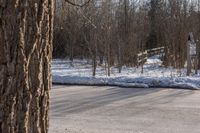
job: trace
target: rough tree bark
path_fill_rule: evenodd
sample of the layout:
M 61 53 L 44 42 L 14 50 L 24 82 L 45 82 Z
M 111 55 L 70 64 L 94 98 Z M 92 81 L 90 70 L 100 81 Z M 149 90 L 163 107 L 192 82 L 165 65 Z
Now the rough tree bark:
M 0 132 L 5 133 L 48 133 L 48 120 L 49 98 L 49 90 L 51 87 L 51 74 L 50 74 L 52 46 L 53 18 L 54 0 L 1 0 L 0 3 Z

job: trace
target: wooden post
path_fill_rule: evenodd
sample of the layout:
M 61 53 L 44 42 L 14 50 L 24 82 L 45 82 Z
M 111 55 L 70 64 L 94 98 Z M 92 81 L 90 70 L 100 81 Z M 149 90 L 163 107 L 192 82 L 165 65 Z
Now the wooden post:
M 141 74 L 145 73 L 144 72 L 144 67 L 142 63 L 141 70 Z
M 196 46 L 196 50 L 195 63 L 195 74 L 198 74 L 198 70 L 199 60 L 199 43 L 197 39 Z
M 197 42 L 197 70 L 200 69 L 200 43 L 198 39 Z
M 195 70 L 195 74 L 198 74 L 198 56 L 196 54 L 194 61 L 195 59 L 194 64 Z

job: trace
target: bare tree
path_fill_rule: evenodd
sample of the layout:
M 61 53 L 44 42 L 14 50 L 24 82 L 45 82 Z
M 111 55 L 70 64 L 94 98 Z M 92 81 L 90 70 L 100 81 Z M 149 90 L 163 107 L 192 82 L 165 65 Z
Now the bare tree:
M 199 23 L 200 19 L 199 7 L 198 1 L 178 0 L 152 0 L 148 1 L 130 0 L 120 0 L 116 1 L 112 0 L 95 0 L 86 6 L 82 7 L 81 3 L 87 2 L 87 0 L 76 0 L 74 4 L 68 4 L 70 10 L 65 12 L 66 16 L 70 15 L 70 19 L 63 20 L 60 27 L 64 28 L 58 32 L 55 32 L 59 35 L 62 34 L 64 41 L 60 40 L 60 42 L 65 43 L 64 47 L 66 47 L 67 51 L 65 56 L 69 57 L 71 52 L 76 57 L 84 56 L 92 60 L 93 60 L 93 76 L 94 74 L 94 67 L 97 67 L 98 63 L 102 65 L 105 62 L 107 74 L 109 74 L 112 67 L 118 67 L 118 72 L 120 73 L 124 65 L 129 67 L 136 66 L 137 62 L 136 58 L 138 53 L 151 48 L 163 46 L 165 47 L 165 53 L 163 65 L 168 66 L 172 66 L 178 68 L 183 68 L 186 60 L 186 49 L 185 45 L 187 41 L 187 36 L 190 31 L 194 33 L 195 40 L 200 40 L 199 35 L 200 37 Z M 69 45 L 74 47 L 70 51 Z M 75 3 L 76 8 L 72 7 Z M 56 48 L 60 46 L 56 44 Z M 58 17 L 61 14 L 57 13 Z M 64 16 L 59 18 L 65 18 Z M 61 47 L 62 52 L 63 47 Z

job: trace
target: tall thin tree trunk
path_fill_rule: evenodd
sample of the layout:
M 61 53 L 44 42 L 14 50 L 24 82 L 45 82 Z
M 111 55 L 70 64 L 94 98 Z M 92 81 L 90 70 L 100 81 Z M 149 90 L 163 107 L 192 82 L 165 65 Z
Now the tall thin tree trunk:
M 122 69 L 122 64 L 121 51 L 121 43 L 118 43 L 118 55 L 117 53 L 118 57 L 117 60 L 118 58 L 118 72 L 121 73 Z
M 49 90 L 51 87 L 51 77 L 50 73 L 52 46 L 53 20 L 53 12 L 54 0 L 25 0 L 21 1 L 15 0 L 2 0 L 0 3 L 0 89 L 0 114 L 1 118 L 0 132 L 5 133 L 48 133 L 48 120 L 49 98 Z
M 107 68 L 108 76 L 110 76 L 110 72 L 111 62 L 111 56 L 110 45 L 110 41 L 108 45 L 107 43 L 108 47 L 107 45 L 107 59 L 108 67 Z
M 92 58 L 93 64 L 93 75 L 95 78 L 96 74 L 97 62 L 97 51 L 98 53 L 97 46 L 97 41 L 96 34 L 94 34 L 93 37 L 93 41 L 94 45 L 93 43 L 94 46 Z

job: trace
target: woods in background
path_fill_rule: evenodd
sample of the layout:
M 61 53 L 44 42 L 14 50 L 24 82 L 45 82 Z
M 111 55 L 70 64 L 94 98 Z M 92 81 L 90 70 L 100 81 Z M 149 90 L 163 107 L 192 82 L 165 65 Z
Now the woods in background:
M 199 45 L 200 33 L 200 1 L 176 0 L 151 0 L 147 1 L 133 0 L 94 0 L 85 6 L 81 7 L 73 6 L 63 0 L 57 0 L 56 5 L 54 36 L 54 50 L 53 54 L 54 58 L 69 58 L 72 62 L 74 58 L 81 58 L 92 59 L 94 68 L 93 71 L 93 75 L 95 75 L 96 65 L 105 63 L 109 76 L 110 67 L 116 65 L 119 69 L 120 73 L 123 65 L 130 66 L 136 66 L 136 55 L 144 50 L 162 46 L 165 46 L 165 56 L 163 65 L 168 66 L 172 66 L 176 68 L 180 68 L 184 67 L 186 59 L 186 46 L 188 33 L 193 32 L 197 45 Z M 85 0 L 74 0 L 73 3 L 83 3 Z

